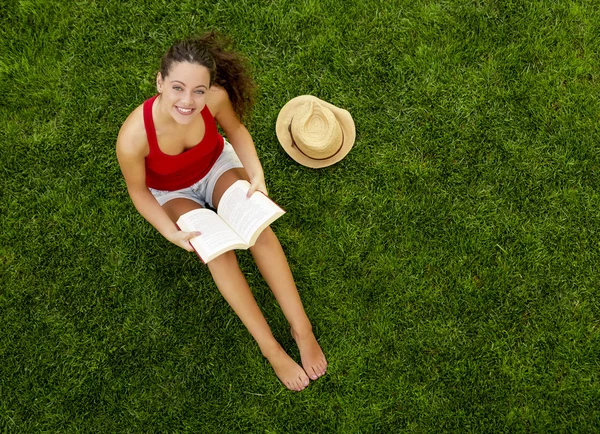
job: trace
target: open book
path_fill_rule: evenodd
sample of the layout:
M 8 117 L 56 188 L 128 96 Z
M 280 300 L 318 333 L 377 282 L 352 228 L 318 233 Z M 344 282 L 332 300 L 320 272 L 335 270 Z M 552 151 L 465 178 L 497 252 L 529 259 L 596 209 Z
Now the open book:
M 201 259 L 206 263 L 225 252 L 234 249 L 247 249 L 253 246 L 262 231 L 286 212 L 261 192 L 256 192 L 248 199 L 247 194 L 250 184 L 246 181 L 240 180 L 232 184 L 223 195 L 216 212 L 206 209 L 198 209 L 185 213 L 178 219 L 177 225 L 180 229 L 189 232 L 198 231 L 202 234 L 191 239 L 190 243 Z

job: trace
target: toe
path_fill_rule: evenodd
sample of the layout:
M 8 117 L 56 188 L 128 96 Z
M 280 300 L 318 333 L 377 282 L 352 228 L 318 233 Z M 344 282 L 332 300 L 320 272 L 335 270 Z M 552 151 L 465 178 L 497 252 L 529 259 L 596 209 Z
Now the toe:
M 303 373 L 299 375 L 298 379 L 303 388 L 309 385 L 310 381 L 308 376 L 303 372 Z
M 320 377 L 325 374 L 326 370 L 326 362 L 325 364 L 322 360 L 321 362 L 315 365 L 313 369 L 316 376 L 319 377 Z

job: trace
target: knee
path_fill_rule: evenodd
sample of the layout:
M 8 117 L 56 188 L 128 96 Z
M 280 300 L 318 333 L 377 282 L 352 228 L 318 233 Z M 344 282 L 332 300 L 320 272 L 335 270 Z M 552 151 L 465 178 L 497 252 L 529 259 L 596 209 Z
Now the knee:
M 273 243 L 279 243 L 275 234 L 272 230 L 270 226 L 265 228 L 256 241 L 254 245 L 251 250 L 256 248 L 260 249 L 266 247 L 273 246 Z
M 222 254 L 208 262 L 207 266 L 211 272 L 224 269 L 230 269 L 237 266 L 237 258 L 234 251 L 229 251 Z

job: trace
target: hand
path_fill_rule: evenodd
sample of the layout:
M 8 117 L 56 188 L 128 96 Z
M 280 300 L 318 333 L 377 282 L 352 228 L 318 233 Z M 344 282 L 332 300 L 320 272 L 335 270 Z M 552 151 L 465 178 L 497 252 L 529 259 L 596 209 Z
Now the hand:
M 165 238 L 174 244 L 192 253 L 194 250 L 189 241 L 193 238 L 202 234 L 196 231 L 197 232 L 186 232 L 178 230 L 168 234 Z
M 247 196 L 248 198 L 251 197 L 254 192 L 259 191 L 268 196 L 268 192 L 266 186 L 264 178 L 264 176 L 260 175 L 262 176 L 256 176 L 250 180 L 251 185 L 248 191 Z

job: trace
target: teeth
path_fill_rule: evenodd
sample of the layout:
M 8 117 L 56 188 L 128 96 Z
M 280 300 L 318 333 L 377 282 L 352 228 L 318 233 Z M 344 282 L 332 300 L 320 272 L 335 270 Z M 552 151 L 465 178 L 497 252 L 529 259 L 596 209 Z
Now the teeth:
M 180 112 L 188 114 L 192 112 L 194 110 L 191 108 L 187 109 L 179 107 L 176 108 L 180 111 Z

